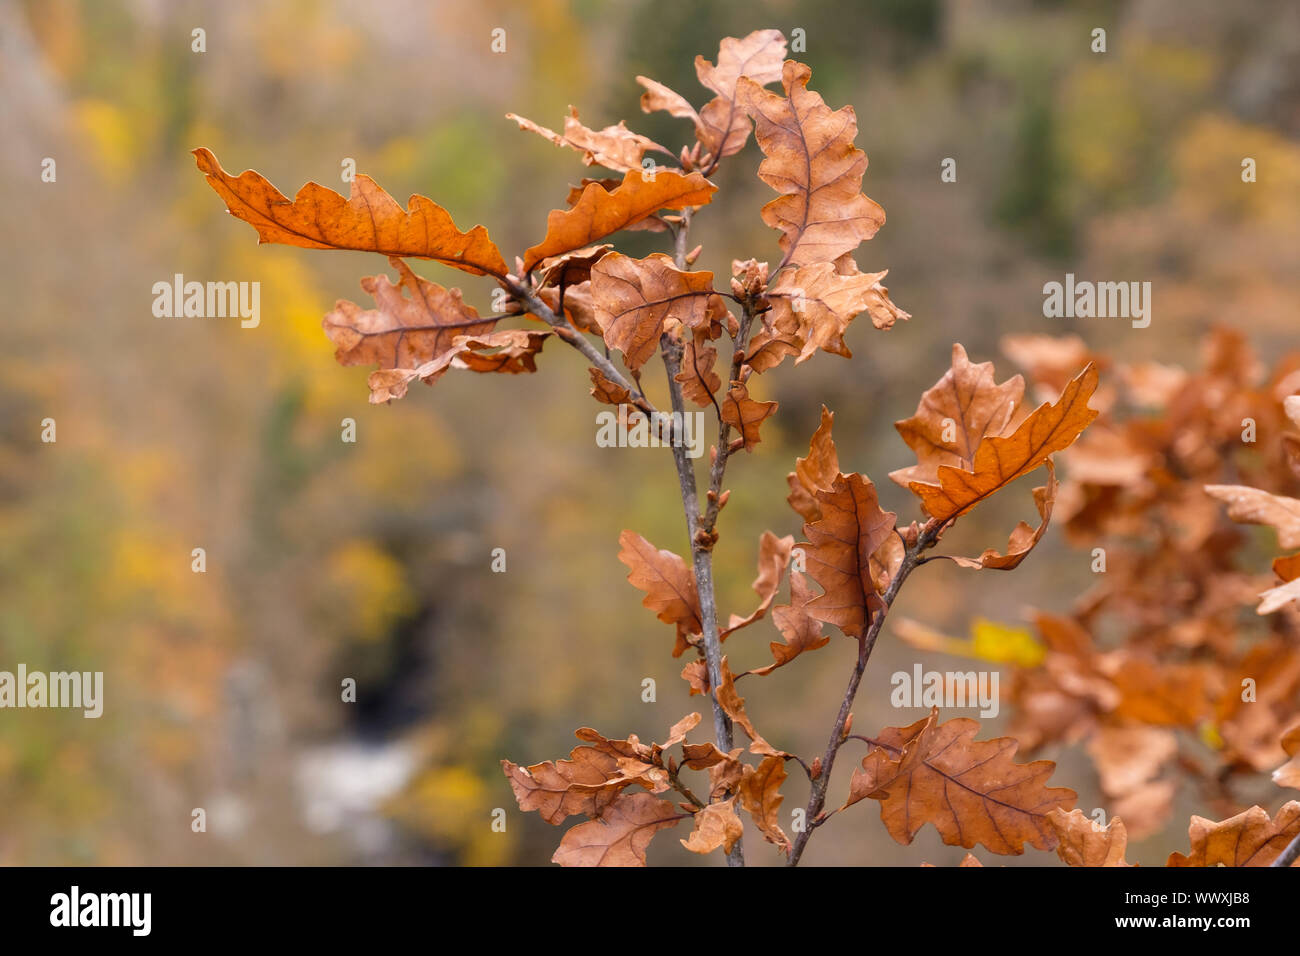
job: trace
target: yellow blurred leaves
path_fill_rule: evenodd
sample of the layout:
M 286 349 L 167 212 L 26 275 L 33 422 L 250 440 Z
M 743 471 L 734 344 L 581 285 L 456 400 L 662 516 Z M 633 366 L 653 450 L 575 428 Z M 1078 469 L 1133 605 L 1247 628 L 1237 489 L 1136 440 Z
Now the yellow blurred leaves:
M 381 641 L 396 624 L 415 609 L 415 597 L 406 581 L 403 565 L 388 553 L 370 541 L 356 540 L 343 543 L 328 557 L 325 571 L 330 612 L 346 632 L 363 642 Z
M 970 624 L 970 636 L 965 639 L 949 636 L 911 619 L 904 618 L 891 625 L 891 630 L 901 640 L 915 648 L 996 663 L 1008 663 L 1023 667 L 1036 667 L 1044 660 L 1046 649 L 1028 629 L 1011 626 L 977 616 Z

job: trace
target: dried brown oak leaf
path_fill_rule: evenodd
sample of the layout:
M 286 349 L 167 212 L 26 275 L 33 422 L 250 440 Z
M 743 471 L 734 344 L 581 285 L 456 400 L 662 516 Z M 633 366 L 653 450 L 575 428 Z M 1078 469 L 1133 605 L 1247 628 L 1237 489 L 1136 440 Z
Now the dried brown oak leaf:
M 731 385 L 721 404 L 721 417 L 723 422 L 738 430 L 741 434 L 740 440 L 745 450 L 749 451 L 760 442 L 759 432 L 762 422 L 775 413 L 778 406 L 777 402 L 763 402 L 750 398 L 746 384 L 736 382 Z
M 418 379 L 430 385 L 454 365 L 475 371 L 515 374 L 536 371 L 535 357 L 552 332 L 520 329 L 511 329 L 473 336 L 455 336 L 450 348 L 429 361 L 414 368 L 381 369 L 371 373 L 368 379 L 371 404 L 404 397 L 411 381 Z
M 706 854 L 720 848 L 729 853 L 737 840 L 743 835 L 743 825 L 734 808 L 736 797 L 711 803 L 696 812 L 693 819 L 694 827 L 688 838 L 679 841 L 685 848 L 695 853 Z
M 641 260 L 612 252 L 593 266 L 591 279 L 596 321 L 607 344 L 623 352 L 629 369 L 638 369 L 654 354 L 667 324 L 676 323 L 693 329 L 705 329 L 728 313 L 721 299 L 712 288 L 713 274 L 707 271 L 689 272 L 677 269 L 670 257 L 657 253 Z
M 627 403 L 631 400 L 631 393 L 627 388 L 610 381 L 599 369 L 592 367 L 588 369 L 592 380 L 593 386 L 590 392 L 597 401 L 605 404 L 616 405 Z
M 1168 867 L 1199 867 L 1220 865 L 1234 867 L 1260 867 L 1270 865 L 1300 832 L 1300 801 L 1291 801 L 1282 806 L 1273 821 L 1262 807 L 1255 806 L 1224 821 L 1218 822 L 1194 815 L 1189 826 L 1190 855 L 1172 853 L 1167 862 Z M 1300 866 L 1299 859 L 1291 866 Z
M 644 793 L 621 795 L 605 809 L 597 819 L 576 826 L 567 831 L 551 861 L 564 866 L 612 867 L 623 866 L 646 866 L 646 848 L 659 830 L 674 826 L 689 814 L 679 812 L 673 804 Z
M 587 165 L 599 165 L 622 173 L 643 168 L 644 153 L 653 150 L 672 157 L 671 152 L 653 141 L 628 129 L 624 122 L 598 130 L 590 129 L 581 122 L 576 107 L 569 106 L 569 115 L 564 118 L 563 133 L 557 133 L 516 114 L 508 113 L 506 117 L 516 122 L 521 129 L 539 134 L 557 146 L 573 149 L 583 154 L 583 162 Z
M 774 622 L 784 638 L 784 642 L 770 642 L 769 647 L 773 657 L 773 663 L 749 672 L 762 676 L 788 663 L 802 653 L 818 649 L 830 642 L 830 636 L 822 634 L 823 623 L 808 613 L 807 606 L 815 594 L 802 573 L 791 571 L 791 604 L 774 607 L 772 613 Z
M 1280 744 L 1289 760 L 1272 772 L 1272 781 L 1278 785 L 1291 788 L 1300 789 L 1300 724 L 1296 724 L 1283 734 Z
M 946 465 L 968 469 L 973 465 L 976 451 L 986 438 L 1004 434 L 1025 416 L 1020 410 L 1025 388 L 1023 377 L 1018 374 L 1000 384 L 996 384 L 993 362 L 971 363 L 962 344 L 953 344 L 950 369 L 936 383 L 924 392 L 912 417 L 895 423 L 896 430 L 917 456 L 917 464 L 890 473 L 890 478 L 906 488 L 912 481 L 937 482 L 939 466 Z
M 1069 446 L 1099 413 L 1088 407 L 1088 400 L 1098 385 L 1096 366 L 1089 365 L 1066 386 L 1055 404 L 1043 404 L 1005 434 L 984 437 L 979 443 L 969 467 L 938 463 L 935 481 L 909 480 L 906 486 L 920 498 L 927 513 L 936 520 L 945 521 L 963 514 L 1011 482 L 1043 465 L 1050 455 Z
M 1034 488 L 1032 493 L 1040 518 L 1037 529 L 1022 520 L 1012 532 L 1006 552 L 1002 554 L 993 549 L 987 549 L 977 558 L 949 556 L 954 562 L 964 567 L 979 569 L 1012 570 L 1017 567 L 1037 545 L 1048 528 L 1059 487 L 1052 462 L 1049 458 L 1046 463 L 1048 474 L 1048 485 Z
M 506 760 L 501 761 L 502 767 L 521 809 L 527 812 L 535 811 L 548 823 L 558 825 L 568 816 L 582 814 L 598 816 L 630 782 L 618 780 L 610 782 L 619 775 L 617 758 L 591 747 L 577 747 L 571 751 L 569 759 L 542 762 L 525 768 Z
M 684 348 L 681 361 L 681 370 L 674 378 L 681 384 L 684 397 L 700 407 L 707 407 L 713 403 L 713 394 L 720 388 L 721 382 L 720 376 L 713 369 L 717 359 L 717 350 L 701 340 L 701 336 L 697 335 L 688 339 Z
M 754 338 L 749 351 L 758 354 L 756 371 L 766 371 L 788 354 L 797 354 L 796 365 L 810 359 L 818 349 L 845 357 L 852 357 L 843 337 L 853 319 L 866 311 L 877 329 L 889 329 L 897 319 L 907 319 L 911 316 L 895 306 L 889 298 L 888 291 L 880 282 L 887 272 L 861 273 L 847 254 L 837 263 L 821 262 L 782 272 L 768 290 L 772 310 L 764 317 L 764 327 Z
M 732 720 L 743 729 L 751 741 L 750 753 L 766 756 L 773 755 L 784 756 L 784 752 L 777 750 L 762 737 L 756 729 L 745 708 L 745 699 L 739 696 L 734 683 L 734 677 L 728 667 L 727 659 L 724 655 L 721 662 L 721 683 L 717 690 L 718 703 Z
M 818 490 L 814 495 L 821 517 L 804 525 L 806 566 L 808 574 L 825 592 L 806 605 L 807 613 L 816 619 L 835 626 L 848 636 L 862 639 L 874 611 L 883 604 L 878 594 L 879 564 L 872 560 L 893 535 L 897 516 L 880 508 L 875 487 L 870 480 L 856 473 L 838 475 L 829 490 Z
M 325 187 L 309 181 L 291 202 L 260 174 L 248 169 L 235 178 L 224 170 L 210 150 L 201 147 L 193 151 L 199 168 L 233 214 L 256 228 L 261 242 L 285 244 L 308 248 L 360 250 L 435 260 L 470 273 L 504 277 L 508 270 L 500 252 L 481 225 L 466 233 L 458 230 L 447 211 L 425 197 L 412 195 L 405 210 L 369 177 L 358 173 L 351 183 L 351 195 L 348 199 Z
M 858 130 L 853 107 L 832 111 L 817 93 L 807 89 L 811 68 L 794 61 L 786 61 L 781 74 L 786 96 L 770 92 L 745 76 L 738 80 L 738 97 L 755 124 L 755 137 L 765 157 L 758 169 L 759 178 L 782 195 L 763 206 L 762 220 L 783 234 L 779 245 L 785 255 L 780 265 L 804 266 L 832 262 L 873 236 L 885 221 L 884 209 L 860 191 L 868 160 L 866 154 L 852 144 Z
M 978 843 L 1002 855 L 1020 855 L 1026 842 L 1042 851 L 1054 848 L 1058 838 L 1047 817 L 1052 809 L 1072 809 L 1077 796 L 1073 790 L 1045 786 L 1056 764 L 1046 759 L 1018 765 L 1013 758 L 1019 742 L 1009 736 L 980 742 L 973 738 L 980 728 L 979 722 L 961 717 L 939 724 L 937 707 L 930 715 L 905 728 L 886 728 L 875 736 L 875 744 L 851 779 L 848 806 L 867 797 L 881 802 L 881 818 L 893 838 L 907 845 L 927 822 L 933 824 L 946 844 L 972 848 Z
M 1121 818 L 1116 815 L 1103 829 L 1079 809 L 1068 812 L 1058 808 L 1049 812 L 1048 821 L 1056 832 L 1059 842 L 1056 848 L 1057 855 L 1070 866 L 1095 867 L 1122 867 L 1131 865 L 1125 859 L 1128 838 L 1126 828 Z
M 696 71 L 701 84 L 714 93 L 715 97 L 697 112 L 685 98 L 661 83 L 641 76 L 636 79 L 646 90 L 641 99 L 641 108 L 647 113 L 662 110 L 676 117 L 691 120 L 695 127 L 697 140 L 705 151 L 717 158 L 733 155 L 743 148 L 748 137 L 750 122 L 736 95 L 739 77 L 744 76 L 761 86 L 778 81 L 787 49 L 785 38 L 777 29 L 756 30 L 743 38 L 725 38 L 721 42 L 716 65 L 699 55 L 695 59 Z
M 629 530 L 624 530 L 619 537 L 621 549 L 617 558 L 630 569 L 628 581 L 646 594 L 642 605 L 655 612 L 660 621 L 675 625 L 678 634 L 673 656 L 678 657 L 690 644 L 687 636 L 702 633 L 702 620 L 694 571 L 675 553 L 657 548 L 641 536 Z
M 720 632 L 720 638 L 724 640 L 730 634 L 763 618 L 771 606 L 779 589 L 794 546 L 794 538 L 790 535 L 779 538 L 771 531 L 764 531 L 760 538 L 758 565 L 758 575 L 751 585 L 760 600 L 758 607 L 746 617 L 732 614 L 727 627 Z
M 628 171 L 619 187 L 608 190 L 598 183 L 589 184 L 571 209 L 550 211 L 548 218 L 547 231 L 543 241 L 525 251 L 522 266 L 529 272 L 544 259 L 586 246 L 646 218 L 663 208 L 679 209 L 704 205 L 710 202 L 716 187 L 697 172 L 684 175 L 677 172 L 660 170 L 652 177 L 639 170 Z
M 819 520 L 822 514 L 814 496 L 819 491 L 830 491 L 840 471 L 838 457 L 832 434 L 834 414 L 823 404 L 819 426 L 811 438 L 808 456 L 796 459 L 796 469 L 786 477 L 792 492 L 786 501 L 808 522 Z
M 789 839 L 779 824 L 779 809 L 784 799 L 779 790 L 787 775 L 784 766 L 784 758 L 779 755 L 769 755 L 762 760 L 758 768 L 744 767 L 739 789 L 742 804 L 766 839 L 788 853 L 791 846 Z
M 416 367 L 451 349 L 454 337 L 489 332 L 498 319 L 480 317 L 477 311 L 463 301 L 460 290 L 445 288 L 416 275 L 400 258 L 390 258 L 390 264 L 399 272 L 399 280 L 394 282 L 384 275 L 368 276 L 361 280 L 362 289 L 375 300 L 377 308 L 366 310 L 347 300 L 340 300 L 321 322 L 326 334 L 336 347 L 335 358 L 343 366 L 372 365 L 386 369 Z

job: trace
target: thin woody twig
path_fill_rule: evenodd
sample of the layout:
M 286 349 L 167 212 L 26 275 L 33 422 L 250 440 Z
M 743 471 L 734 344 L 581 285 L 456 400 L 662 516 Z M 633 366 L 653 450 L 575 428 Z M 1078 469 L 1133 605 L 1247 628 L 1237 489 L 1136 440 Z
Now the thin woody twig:
M 836 757 L 841 746 L 847 738 L 844 730 L 871 653 L 893 602 L 907 577 L 919 564 L 922 553 L 935 543 L 943 527 L 940 522 L 931 522 L 922 529 L 915 544 L 905 552 L 902 563 L 882 596 L 884 606 L 875 613 L 867 632 L 860 641 L 858 657 L 846 689 L 822 762 L 821 774 L 813 783 L 805 815 L 808 825 L 797 835 L 787 862 L 790 867 L 797 865 L 825 807 L 826 793 Z
M 1291 842 L 1278 858 L 1273 861 L 1269 866 L 1285 868 L 1292 866 L 1300 856 L 1300 833 Z

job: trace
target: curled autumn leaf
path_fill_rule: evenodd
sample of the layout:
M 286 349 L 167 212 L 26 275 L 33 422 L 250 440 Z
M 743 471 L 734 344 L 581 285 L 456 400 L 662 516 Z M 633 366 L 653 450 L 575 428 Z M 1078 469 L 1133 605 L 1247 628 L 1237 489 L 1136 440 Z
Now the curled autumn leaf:
M 788 854 L 791 845 L 789 839 L 780 826 L 778 812 L 784 798 L 779 791 L 787 775 L 784 766 L 783 756 L 774 754 L 765 757 L 757 769 L 745 765 L 739 787 L 742 804 L 766 839 Z
M 673 804 L 644 793 L 622 794 L 601 812 L 597 819 L 578 825 L 567 831 L 551 860 L 562 866 L 609 867 L 646 866 L 646 848 L 657 832 L 674 826 L 689 814 L 679 812 Z
M 425 197 L 412 195 L 405 210 L 369 177 L 358 173 L 352 181 L 350 199 L 316 183 L 306 183 L 291 202 L 260 174 L 250 169 L 235 177 L 225 171 L 210 150 L 200 147 L 194 151 L 199 169 L 205 173 L 209 184 L 226 203 L 231 214 L 255 227 L 261 241 L 309 248 L 369 251 L 387 255 L 431 259 L 476 275 L 505 276 L 508 270 L 500 252 L 481 225 L 465 233 L 458 230 L 446 210 Z
M 794 537 L 789 535 L 779 538 L 770 531 L 764 531 L 760 539 L 758 563 L 758 575 L 751 586 L 760 599 L 758 607 L 746 617 L 732 614 L 728 626 L 720 632 L 720 637 L 725 640 L 728 635 L 763 618 L 772 604 L 780 585 L 794 545 Z
M 1039 526 L 1035 528 L 1023 521 L 1012 531 L 1006 552 L 1002 554 L 993 549 L 987 549 L 977 558 L 949 556 L 956 563 L 964 567 L 979 569 L 1012 570 L 1017 567 L 1041 540 L 1049 525 L 1058 490 L 1058 484 L 1053 463 L 1049 458 L 1046 463 L 1048 471 L 1048 484 L 1033 489 L 1033 496 L 1040 518 Z
M 782 265 L 791 264 L 797 267 L 832 262 L 873 236 L 885 221 L 884 210 L 860 191 L 868 156 L 853 144 L 858 129 L 853 107 L 830 111 L 820 95 L 806 88 L 812 70 L 796 61 L 786 61 L 781 74 L 785 97 L 768 91 L 747 77 L 738 79 L 738 98 L 754 122 L 756 138 L 765 158 L 759 166 L 758 177 L 782 195 L 762 207 L 763 221 L 781 233 Z
M 831 637 L 822 634 L 822 623 L 808 612 L 807 607 L 815 595 L 803 574 L 791 572 L 791 603 L 773 608 L 773 620 L 784 639 L 783 643 L 771 642 L 769 647 L 774 659 L 772 664 L 751 670 L 752 674 L 763 676 L 788 663 L 802 653 L 818 649 L 829 643 Z
M 1300 789 L 1300 724 L 1296 724 L 1283 735 L 1280 742 L 1283 750 L 1289 759 L 1272 773 L 1273 782 L 1280 786 Z
M 593 385 L 590 392 L 598 402 L 616 406 L 630 402 L 631 398 L 630 390 L 611 381 L 599 370 L 595 368 L 588 369 Z
M 578 747 L 571 751 L 569 759 L 539 763 L 525 768 L 503 759 L 502 767 L 521 809 L 527 812 L 535 812 L 548 823 L 558 825 L 569 816 L 581 814 L 596 816 L 610 804 L 625 784 L 610 784 L 609 780 L 617 773 L 617 760 L 590 747 Z
M 1058 841 L 1056 851 L 1059 857 L 1070 866 L 1095 867 L 1120 867 L 1129 866 L 1125 859 L 1127 843 L 1127 831 L 1122 820 L 1117 815 L 1103 829 L 1079 809 L 1067 812 L 1057 807 L 1048 813 L 1048 821 L 1056 833 Z
M 772 309 L 764 316 L 764 327 L 751 342 L 749 364 L 757 371 L 766 371 L 790 354 L 796 355 L 796 365 L 810 359 L 818 349 L 845 357 L 852 357 L 843 337 L 853 319 L 866 311 L 877 329 L 888 329 L 899 319 L 907 319 L 911 316 L 895 306 L 880 281 L 887 273 L 860 273 L 847 253 L 838 263 L 821 262 L 782 272 L 768 291 Z
M 1088 407 L 1088 400 L 1097 387 L 1096 366 L 1090 365 L 1067 384 L 1056 403 L 1042 405 L 1013 427 L 1005 424 L 1002 434 L 982 434 L 968 465 L 957 465 L 922 458 L 919 468 L 935 467 L 934 480 L 914 479 L 909 473 L 895 477 L 920 498 L 927 513 L 940 522 L 964 514 L 1009 483 L 1043 465 L 1051 455 L 1069 446 L 1099 413 Z M 957 435 L 963 434 L 951 417 L 952 426 L 931 422 L 934 429 L 954 428 Z M 916 414 L 933 416 L 934 410 L 923 404 Z M 958 350 L 954 348 L 954 363 L 958 362 Z M 974 424 L 985 420 L 982 414 Z M 973 428 L 967 435 L 978 434 Z
M 807 521 L 817 521 L 822 515 L 815 497 L 818 491 L 830 491 L 840 472 L 838 456 L 832 435 L 834 414 L 823 404 L 819 426 L 812 437 L 808 456 L 796 459 L 796 470 L 786 477 L 792 492 L 786 501 Z
M 736 797 L 713 802 L 696 812 L 693 819 L 694 827 L 688 838 L 680 841 L 686 849 L 699 854 L 706 854 L 720 848 L 729 853 L 743 834 L 743 825 L 734 808 Z
M 688 400 L 701 407 L 707 407 L 713 403 L 713 395 L 721 386 L 720 376 L 713 370 L 718 354 L 716 349 L 701 341 L 702 336 L 696 335 L 688 339 L 684 348 L 681 361 L 681 370 L 674 378 L 681 384 L 683 396 Z
M 536 371 L 535 357 L 551 333 L 547 331 L 512 329 L 474 336 L 458 336 L 453 339 L 451 348 L 416 368 L 381 369 L 371 373 L 368 379 L 371 403 L 380 403 L 403 397 L 412 381 L 419 380 L 431 385 L 451 367 L 462 367 L 473 371 L 516 374 Z
M 845 808 L 867 797 L 881 802 L 881 818 L 893 838 L 907 845 L 927 822 L 933 824 L 946 844 L 973 848 L 978 842 L 997 854 L 1020 855 L 1026 842 L 1040 850 L 1054 849 L 1059 839 L 1047 816 L 1054 809 L 1072 809 L 1077 795 L 1072 790 L 1045 786 L 1056 765 L 1046 759 L 1018 765 L 1013 758 L 1019 742 L 1009 736 L 980 742 L 974 738 L 979 729 L 979 722 L 961 717 L 939 724 L 937 707 L 930 715 L 905 728 L 886 728 L 873 738 L 875 743 L 850 781 L 850 795 Z
M 623 122 L 594 131 L 581 122 L 576 108 L 570 105 L 569 114 L 565 118 L 561 134 L 512 113 L 506 114 L 507 118 L 516 122 L 520 129 L 536 133 L 558 146 L 575 150 L 583 155 L 583 162 L 588 165 L 600 165 L 622 173 L 643 168 L 644 153 L 652 150 L 671 156 L 671 152 L 653 141 L 628 129 Z
M 767 29 L 752 32 L 743 38 L 726 38 L 721 41 L 716 65 L 701 56 L 696 57 L 695 64 L 698 80 L 716 96 L 700 110 L 696 137 L 706 151 L 719 158 L 735 154 L 742 149 L 748 136 L 750 122 L 740 98 L 740 84 L 742 77 L 748 83 L 761 87 L 780 80 L 787 47 L 785 39 L 779 30 Z
M 665 111 L 676 117 L 691 120 L 699 147 L 715 161 L 738 152 L 745 146 L 751 123 L 738 99 L 737 84 L 742 75 L 760 86 L 779 81 L 787 47 L 785 39 L 778 29 L 757 30 L 742 38 L 725 38 L 721 42 L 716 65 L 702 56 L 696 56 L 696 70 L 700 83 L 716 95 L 698 113 L 687 99 L 663 84 L 640 75 L 636 80 L 646 89 L 641 98 L 641 107 L 644 112 Z
M 760 442 L 759 431 L 761 423 L 777 411 L 778 402 L 763 402 L 751 398 L 745 383 L 733 383 L 722 402 L 722 421 L 741 433 L 740 442 L 747 452 Z
M 970 363 L 963 345 L 953 344 L 951 366 L 938 382 L 923 393 L 914 416 L 895 423 L 896 430 L 917 456 L 917 464 L 890 473 L 890 478 L 906 488 L 913 481 L 937 483 L 939 466 L 944 465 L 968 469 L 973 465 L 976 451 L 986 438 L 1005 434 L 1025 417 L 1021 407 L 1025 387 L 1023 377 L 1017 375 L 1000 384 L 995 383 L 993 363 Z
M 584 247 L 642 220 L 663 208 L 679 209 L 706 205 L 717 188 L 696 171 L 687 175 L 659 169 L 652 177 L 641 170 L 631 170 L 618 187 L 609 191 L 596 182 L 586 186 L 571 210 L 552 210 L 548 217 L 547 233 L 542 242 L 526 250 L 523 260 L 523 270 L 529 271 L 546 258 Z
M 771 745 L 759 734 L 746 710 L 745 701 L 737 692 L 733 675 L 727 666 L 727 658 L 723 656 L 721 664 L 722 678 L 717 691 L 717 699 L 719 704 L 730 718 L 743 729 L 751 741 L 749 752 L 760 755 L 777 755 L 784 756 L 783 752 L 778 750 Z

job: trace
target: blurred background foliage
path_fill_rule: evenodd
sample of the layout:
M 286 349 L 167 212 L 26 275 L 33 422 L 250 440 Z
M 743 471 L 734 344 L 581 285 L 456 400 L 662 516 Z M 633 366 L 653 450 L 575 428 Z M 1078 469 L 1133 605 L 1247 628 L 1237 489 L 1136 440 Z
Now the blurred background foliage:
M 701 701 L 688 699 L 667 629 L 644 610 L 615 556 L 624 526 L 679 552 L 685 539 L 670 459 L 662 451 L 599 449 L 583 363 L 552 344 L 533 377 L 449 377 L 390 406 L 368 406 L 364 370 L 337 367 L 319 321 L 337 297 L 364 299 L 356 281 L 387 269 L 379 257 L 260 247 L 203 183 L 188 150 L 207 144 L 232 171 L 255 166 L 290 195 L 309 178 L 339 189 L 344 157 L 400 199 L 419 191 L 447 207 L 462 227 L 483 221 L 509 256 L 533 242 L 584 166 L 502 117 L 509 110 L 556 127 L 570 102 L 596 128 L 619 120 L 672 147 L 690 132 L 665 114 L 641 115 L 635 74 L 652 76 L 702 103 L 692 59 L 758 27 L 803 28 L 815 86 L 832 106 L 854 104 L 870 163 L 864 190 L 886 208 L 890 222 L 856 257 L 865 271 L 889 267 L 891 296 L 915 318 L 886 334 L 855 324 L 850 361 L 827 355 L 766 375 L 755 391 L 782 404 L 758 449 L 734 464 L 717 565 L 724 610 L 748 608 L 759 532 L 798 533 L 783 478 L 829 404 L 844 466 L 875 476 L 885 504 L 910 520 L 916 505 L 882 477 L 909 457 L 891 428 L 947 366 L 952 341 L 1011 374 L 996 345 L 1007 332 L 1078 332 L 1097 350 L 1176 363 L 1193 361 L 1199 335 L 1215 321 L 1244 329 L 1263 353 L 1295 343 L 1300 186 L 1300 8 L 1287 0 L 1109 0 L 1102 2 L 945 0 L 679 2 L 334 0 L 0 0 L 5 346 L 0 352 L 0 668 L 104 670 L 105 716 L 31 710 L 0 713 L 0 863 L 538 863 L 548 860 L 557 832 L 515 808 L 498 759 L 531 762 L 567 752 L 577 726 L 652 740 Z M 1019 624 L 1022 604 L 1062 610 L 1091 583 L 1088 562 L 1056 534 L 1014 575 L 982 577 L 944 564 L 912 579 L 899 612 L 952 634 Z M 787 750 L 820 751 L 853 653 L 840 639 L 746 693 L 766 735 Z M 717 202 L 697 219 L 703 267 L 727 275 L 732 258 L 775 256 L 752 144 L 720 170 Z M 1041 285 L 1064 274 L 1155 283 L 1153 325 L 1138 332 L 1122 320 L 1044 320 Z M 151 286 L 179 272 L 189 280 L 260 281 L 262 325 L 243 330 L 235 319 L 156 319 Z M 911 849 L 895 845 L 866 806 L 809 850 L 810 863 L 954 863 L 961 855 L 925 831 Z M 858 704 L 857 726 L 905 725 L 920 715 L 888 706 L 889 673 L 910 668 L 918 653 L 890 639 L 879 648 Z M 1028 505 L 1011 494 L 971 522 L 966 540 L 998 545 Z M 1047 752 L 1086 808 L 1099 800 L 1094 771 L 1076 755 Z M 731 653 L 735 667 L 765 660 L 765 624 Z M 1136 849 L 1138 857 L 1184 846 L 1181 823 Z M 660 249 L 663 238 L 634 233 L 626 248 L 637 255 Z M 489 311 L 489 284 L 467 282 L 466 299 Z M 1241 157 L 1258 160 L 1259 184 L 1242 186 Z M 1089 52 L 1092 28 L 1108 30 L 1108 53 Z M 957 158 L 958 182 L 939 182 L 942 158 Z M 42 418 L 57 420 L 57 444 L 40 442 Z M 358 703 L 340 702 L 344 677 L 358 681 Z M 57 183 L 40 182 L 42 158 L 57 160 Z M 507 29 L 507 53 L 488 49 L 496 26 Z M 208 833 L 191 832 L 193 808 L 207 810 Z M 342 419 L 356 419 L 357 443 L 340 441 Z M 509 556 L 506 574 L 488 570 L 496 547 Z M 641 701 L 643 678 L 657 680 L 657 703 Z M 507 808 L 506 833 L 489 828 L 495 807 Z M 191 52 L 193 28 L 206 30 L 206 53 Z M 190 570 L 195 547 L 206 549 L 206 573 Z M 415 263 L 437 282 L 465 277 Z M 666 839 L 650 861 L 681 857 Z M 755 841 L 753 863 L 776 861 Z M 805 798 L 792 777 L 787 805 Z

